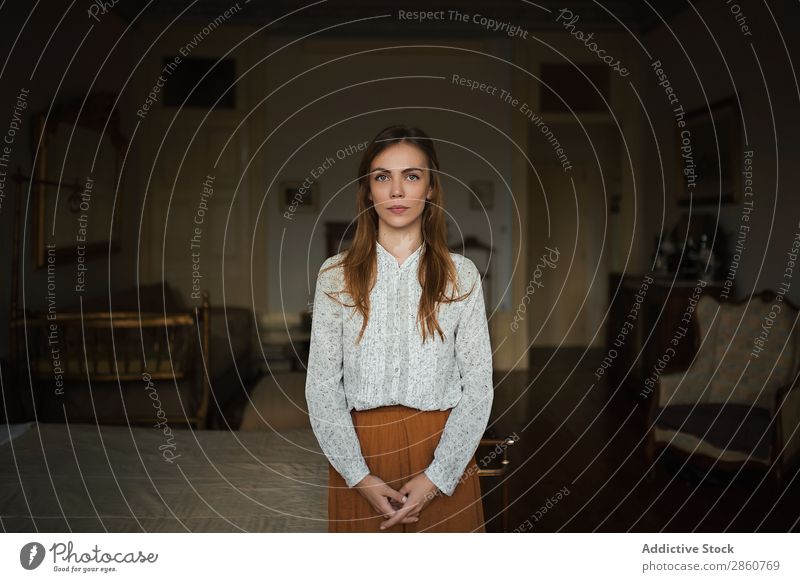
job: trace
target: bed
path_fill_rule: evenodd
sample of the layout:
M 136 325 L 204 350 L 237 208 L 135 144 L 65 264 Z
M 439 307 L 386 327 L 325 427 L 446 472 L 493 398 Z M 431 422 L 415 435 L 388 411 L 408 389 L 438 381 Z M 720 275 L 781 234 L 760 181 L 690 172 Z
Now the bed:
M 279 433 L 267 431 L 237 432 L 176 429 L 169 432 L 152 428 L 85 424 L 26 423 L 0 426 L 0 521 L 5 532 L 327 532 L 327 462 L 310 428 L 285 429 Z
M 200 303 L 187 302 L 168 281 L 102 290 L 98 295 L 87 294 L 80 303 L 77 295 L 50 303 L 42 303 L 45 289 L 30 289 L 25 296 L 20 283 L 23 246 L 21 242 L 22 211 L 21 184 L 32 179 L 18 171 L 13 177 L 18 187 L 12 246 L 10 342 L 11 375 L 17 388 L 6 402 L 0 402 L 1 416 L 6 422 L 38 421 L 55 422 L 151 425 L 156 411 L 174 423 L 184 423 L 196 428 L 229 429 L 238 427 L 249 388 L 256 379 L 252 362 L 255 328 L 251 309 L 229 305 L 211 305 L 208 291 L 202 291 Z M 29 307 L 24 297 L 32 299 L 41 291 L 37 309 Z

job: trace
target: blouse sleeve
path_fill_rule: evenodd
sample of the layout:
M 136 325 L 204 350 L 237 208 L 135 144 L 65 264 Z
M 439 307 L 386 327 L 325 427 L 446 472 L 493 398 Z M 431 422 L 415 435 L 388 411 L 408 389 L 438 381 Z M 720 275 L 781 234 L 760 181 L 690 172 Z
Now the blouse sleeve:
M 353 487 L 371 472 L 364 459 L 346 402 L 343 381 L 343 341 L 342 306 L 333 299 L 327 296 L 324 291 L 339 291 L 333 285 L 335 269 L 321 272 L 334 261 L 330 258 L 323 263 L 317 278 L 312 315 L 312 325 L 305 391 L 311 425 L 323 451 L 333 467 L 344 479 L 348 487 Z
M 434 454 L 434 459 L 424 472 L 429 478 L 448 497 L 453 494 L 470 460 L 476 451 L 487 425 L 493 399 L 492 352 L 479 270 L 470 259 L 466 259 L 467 281 L 474 281 L 474 287 L 470 296 L 464 300 L 465 304 L 455 331 L 455 356 L 461 378 L 462 396 L 458 403 L 451 411 Z M 468 282 L 466 290 L 472 286 Z

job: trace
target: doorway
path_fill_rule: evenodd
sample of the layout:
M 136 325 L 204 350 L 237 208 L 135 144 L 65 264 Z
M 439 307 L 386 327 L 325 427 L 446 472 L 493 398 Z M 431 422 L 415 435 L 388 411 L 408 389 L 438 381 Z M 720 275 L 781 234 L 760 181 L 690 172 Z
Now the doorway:
M 604 123 L 585 125 L 586 133 L 576 122 L 549 125 L 569 160 L 570 168 L 565 170 L 562 163 L 556 162 L 552 145 L 537 128 L 531 127 L 528 152 L 538 174 L 531 171 L 529 177 L 530 193 L 528 222 L 529 228 L 527 262 L 528 328 L 531 347 L 598 347 L 604 344 L 603 315 L 607 309 L 608 281 L 612 237 L 609 227 L 614 210 L 614 197 L 619 193 L 620 177 L 620 136 L 615 125 Z

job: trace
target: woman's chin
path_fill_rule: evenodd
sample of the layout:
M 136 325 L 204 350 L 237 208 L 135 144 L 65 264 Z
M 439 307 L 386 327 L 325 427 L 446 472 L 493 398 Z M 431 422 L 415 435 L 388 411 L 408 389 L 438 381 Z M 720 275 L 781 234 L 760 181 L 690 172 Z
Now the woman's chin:
M 421 214 L 417 216 L 410 216 L 406 214 L 400 215 L 388 214 L 390 215 L 381 215 L 382 221 L 388 226 L 400 229 L 405 228 L 416 223 L 421 218 Z

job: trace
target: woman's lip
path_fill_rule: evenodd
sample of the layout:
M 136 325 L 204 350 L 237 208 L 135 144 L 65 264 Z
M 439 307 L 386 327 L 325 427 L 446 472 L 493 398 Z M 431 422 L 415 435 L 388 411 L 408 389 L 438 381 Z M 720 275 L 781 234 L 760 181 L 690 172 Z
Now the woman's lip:
M 409 208 L 406 207 L 393 207 L 389 208 L 390 211 L 396 214 L 399 214 L 403 212 Z

